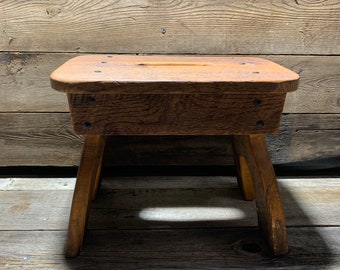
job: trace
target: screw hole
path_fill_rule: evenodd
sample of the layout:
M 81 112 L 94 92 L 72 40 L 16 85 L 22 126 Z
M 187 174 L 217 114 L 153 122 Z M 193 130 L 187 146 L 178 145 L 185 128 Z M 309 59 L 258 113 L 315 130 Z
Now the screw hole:
M 260 74 L 260 72 L 258 71 L 255 71 L 251 73 L 255 74 Z
M 87 100 L 87 104 L 94 105 L 96 101 L 97 100 L 93 97 L 88 97 Z
M 91 123 L 89 122 L 84 122 L 84 126 L 87 128 L 90 128 L 91 127 Z
M 239 62 L 240 65 L 245 65 L 247 63 L 243 62 Z
M 103 64 L 104 64 L 108 63 L 105 61 L 100 62 Z
M 260 128 L 264 127 L 264 122 L 262 120 L 258 120 L 260 121 L 257 121 L 256 126 Z
M 96 70 L 93 72 L 97 73 L 101 73 L 103 71 L 99 70 Z
M 108 55 L 107 58 L 113 58 L 113 56 L 112 55 Z
M 257 107 L 261 105 L 262 101 L 257 99 L 253 101 L 254 106 Z

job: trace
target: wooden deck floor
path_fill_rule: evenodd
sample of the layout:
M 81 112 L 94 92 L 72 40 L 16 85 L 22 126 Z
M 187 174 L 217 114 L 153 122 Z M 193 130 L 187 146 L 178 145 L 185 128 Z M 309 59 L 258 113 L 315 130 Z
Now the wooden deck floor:
M 270 256 L 257 228 L 257 220 L 254 202 L 244 202 L 238 190 L 235 178 L 215 176 L 187 177 L 189 176 L 147 177 L 116 177 L 104 179 L 96 201 L 92 204 L 88 227 L 80 256 L 75 259 L 65 259 L 63 254 L 68 218 L 75 178 L 0 178 L 0 269 L 340 269 L 340 177 L 312 178 L 314 177 L 294 178 L 290 177 L 278 178 L 287 220 L 290 251 L 288 255 L 276 258 Z

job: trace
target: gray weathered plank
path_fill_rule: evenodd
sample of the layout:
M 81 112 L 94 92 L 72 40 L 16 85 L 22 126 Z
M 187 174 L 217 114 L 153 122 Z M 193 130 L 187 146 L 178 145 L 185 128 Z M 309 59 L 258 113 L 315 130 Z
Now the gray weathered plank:
M 3 94 L 0 100 L 0 112 L 68 112 L 67 96 L 50 88 L 49 77 L 52 71 L 67 60 L 80 54 L 65 54 L 61 53 L 55 54 L 43 54 L 25 53 L 21 54 L 9 53 L 0 53 L 0 62 L 7 63 L 0 66 L 0 86 Z M 340 113 L 340 82 L 338 74 L 340 74 L 340 56 L 282 56 L 268 55 L 263 57 L 267 58 L 285 66 L 300 74 L 301 78 L 298 90 L 287 95 L 284 111 L 286 113 Z
M 0 145 L 1 151 L 0 166 L 73 166 L 78 165 L 82 147 L 82 141 L 80 137 L 73 134 L 69 114 L 67 113 L 2 113 L 0 116 L 0 126 L 2 127 L 0 133 Z
M 257 226 L 256 210 L 254 202 L 248 202 L 243 200 L 235 177 L 184 177 L 180 176 L 156 177 L 125 177 L 105 178 L 99 191 L 97 199 L 91 207 L 88 229 L 147 229 L 156 228 L 160 229 L 183 228 L 251 227 Z M 0 211 L 2 215 L 0 222 L 0 230 L 66 230 L 75 180 L 74 178 L 57 179 L 53 178 L 2 178 L 0 182 Z M 288 226 L 340 226 L 340 178 L 331 177 L 325 178 L 309 178 L 305 177 L 289 178 L 279 178 L 279 184 Z
M 334 114 L 286 114 L 288 115 L 283 115 L 279 133 L 275 135 L 267 135 L 267 142 L 270 152 L 273 161 L 277 164 L 300 162 L 304 162 L 312 168 L 314 162 L 314 169 L 318 169 L 318 160 L 321 167 L 323 162 L 323 161 L 331 167 L 339 166 L 340 150 L 340 115 Z
M 324 227 L 319 228 L 309 227 L 307 228 L 288 228 L 290 252 L 286 256 L 275 258 L 268 255 L 265 245 L 258 231 L 254 229 L 221 229 L 199 230 L 144 230 L 88 231 L 84 243 L 83 249 L 78 259 L 66 260 L 63 254 L 63 249 L 66 238 L 66 231 L 0 231 L 0 269 L 56 269 L 60 270 L 77 269 L 207 269 L 270 269 L 296 270 L 309 269 L 313 270 L 326 269 L 340 269 L 340 251 L 339 244 L 340 227 L 334 227 L 330 228 Z
M 338 30 L 340 26 L 340 3 L 336 0 L 318 2 L 302 1 L 222 1 L 209 1 L 205 0 L 193 1 L 121 1 L 108 4 L 104 1 L 54 1 L 44 2 L 31 0 L 23 2 L 1 1 L 2 20 L 0 22 L 0 51 L 28 51 L 75 52 L 164 53 L 257 54 L 340 54 L 340 35 Z
M 93 229 L 134 228 L 156 228 L 221 227 L 232 227 L 257 226 L 255 203 L 244 201 L 238 188 L 236 179 L 231 177 L 147 177 L 147 182 L 143 183 L 144 177 L 140 177 L 130 180 L 126 177 L 103 182 L 103 186 L 99 191 L 97 200 L 93 203 L 89 227 Z M 287 226 L 340 226 L 340 212 L 340 178 L 308 178 L 279 178 L 279 185 L 286 217 Z M 180 180 L 193 187 L 178 188 L 175 183 Z M 108 187 L 121 187 L 122 185 L 134 187 L 130 189 L 117 189 Z M 136 185 L 144 185 L 149 187 L 134 189 Z M 163 188 L 172 184 L 172 188 Z M 210 180 L 215 181 L 210 184 Z M 196 182 L 200 182 L 200 187 Z
M 19 178 L 15 177 L 10 178 L 0 178 L 0 191 L 38 191 L 47 190 L 52 191 L 56 190 L 60 191 L 65 190 L 69 190 L 73 191 L 75 184 L 75 177 L 67 177 L 58 178 L 54 177 L 52 178 L 47 178 L 21 177 Z
M 49 76 L 55 68 L 73 56 L 68 54 L 19 54 L 0 53 L 0 66 L 0 86 L 2 97 L 0 100 L 0 112 L 68 112 L 68 107 L 67 98 L 65 94 L 53 90 L 50 86 Z
M 71 190 L 63 191 L 49 190 L 48 192 L 36 191 L 18 191 L 12 192 L 0 191 L 0 207 L 2 215 L 0 223 L 0 230 L 58 230 L 67 228 L 73 191 Z
M 266 244 L 258 229 L 252 228 L 213 228 L 213 223 L 205 224 L 204 228 L 192 228 L 192 224 L 184 222 L 181 230 L 172 228 L 164 229 L 152 229 L 152 221 L 146 226 L 139 227 L 137 219 L 127 216 L 125 221 L 135 224 L 128 229 L 126 225 L 117 230 L 107 230 L 112 224 L 108 223 L 99 230 L 87 229 L 82 251 L 77 259 L 69 260 L 64 259 L 64 247 L 66 239 L 66 218 L 71 200 L 71 190 L 74 185 L 74 178 L 57 179 L 35 178 L 0 178 L 0 208 L 2 215 L 1 222 L 8 221 L 7 227 L 0 227 L 0 269 L 113 269 L 198 269 L 338 269 L 340 265 L 339 191 L 340 179 L 332 177 L 326 178 L 305 178 L 280 178 L 279 182 L 287 214 L 287 219 L 294 223 L 287 230 L 290 251 L 286 256 L 275 258 L 269 255 Z M 100 213 L 102 209 L 107 209 L 109 215 L 115 216 L 115 211 L 124 211 L 146 204 L 164 205 L 172 202 L 177 206 L 187 199 L 195 203 L 209 197 L 209 204 L 233 204 L 242 197 L 236 194 L 236 179 L 228 177 L 147 177 L 121 177 L 110 179 L 104 179 L 99 196 L 103 201 L 97 201 L 91 211 Z M 93 213 L 89 224 L 93 229 L 93 223 L 101 223 L 101 218 L 94 220 Z M 309 218 L 314 215 L 319 218 L 320 224 Z M 330 220 L 337 222 L 330 227 Z M 230 197 L 221 197 L 215 195 L 230 195 Z M 205 196 L 199 196 L 204 190 Z M 116 202 L 111 198 L 116 195 Z

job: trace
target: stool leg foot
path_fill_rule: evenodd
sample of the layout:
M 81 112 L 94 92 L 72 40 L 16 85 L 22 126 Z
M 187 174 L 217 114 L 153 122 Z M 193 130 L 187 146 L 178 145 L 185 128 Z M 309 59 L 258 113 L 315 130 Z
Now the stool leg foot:
M 275 174 L 266 145 L 264 135 L 260 134 L 256 135 L 243 136 L 243 140 L 248 141 L 250 152 L 249 161 L 247 162 L 252 176 L 259 223 L 259 225 L 266 237 L 270 247 L 274 255 L 277 256 L 285 254 L 288 252 L 288 246 L 286 232 L 286 227 L 284 213 Z
M 245 200 L 250 201 L 255 199 L 252 176 L 250 172 L 248 163 L 247 162 L 251 161 L 249 157 L 250 153 L 249 143 L 246 136 L 240 136 L 234 135 L 232 137 L 234 157 L 234 162 L 236 167 L 237 177 L 238 182 L 239 186 L 242 191 Z
M 88 208 L 91 196 L 93 195 L 93 191 L 95 179 L 99 172 L 100 163 L 103 153 L 103 143 L 104 137 L 96 135 L 86 136 L 82 154 L 81 161 L 79 166 L 76 184 L 74 192 L 70 215 L 68 231 L 65 254 L 66 257 L 76 257 L 79 253 L 83 240 L 87 220 L 88 214 Z

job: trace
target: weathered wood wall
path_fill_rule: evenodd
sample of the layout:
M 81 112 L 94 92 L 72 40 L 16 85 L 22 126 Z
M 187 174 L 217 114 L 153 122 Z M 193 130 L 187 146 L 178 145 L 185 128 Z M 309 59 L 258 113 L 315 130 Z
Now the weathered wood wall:
M 0 166 L 73 166 L 78 164 L 82 138 L 73 134 L 70 125 L 66 96 L 53 90 L 49 87 L 49 75 L 55 68 L 68 59 L 82 53 L 139 53 L 182 54 L 225 54 L 258 55 L 275 61 L 299 73 L 302 77 L 298 91 L 287 96 L 280 133 L 268 138 L 273 159 L 275 164 L 315 164 L 319 161 L 325 166 L 331 167 L 336 165 L 340 154 L 340 2 L 336 0 L 313 1 L 259 0 L 232 1 L 184 0 L 92 1 L 74 0 L 58 1 L 14 1 L 6 0 L 0 2 L 0 126 Z M 120 137 L 112 139 L 107 156 L 108 164 L 119 165 L 227 165 L 232 163 L 228 138 L 224 137 L 149 138 L 141 137 Z

